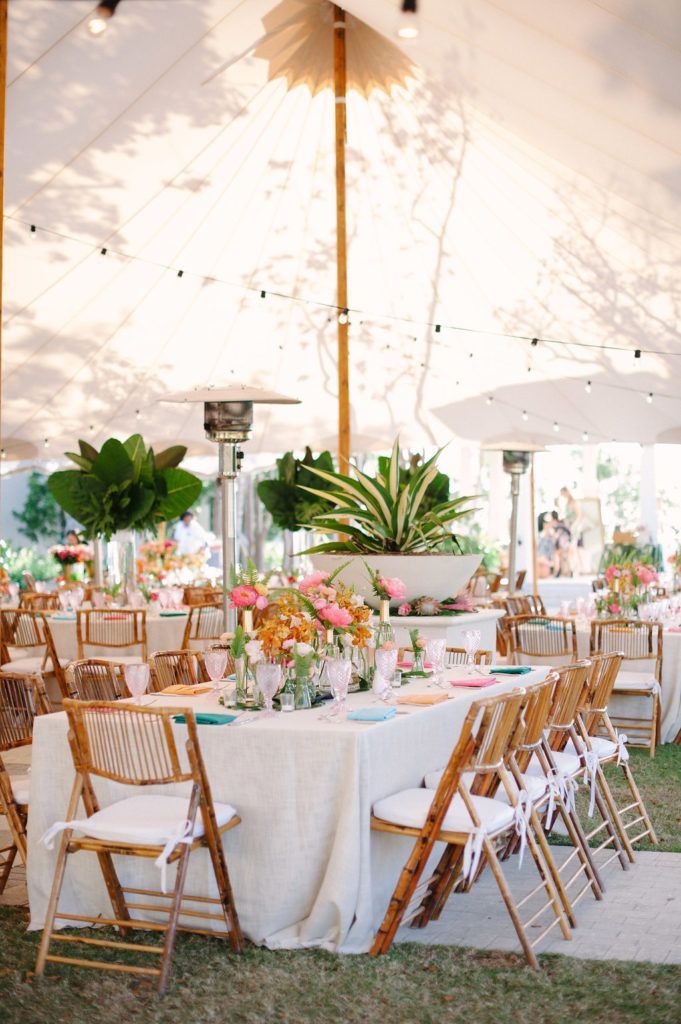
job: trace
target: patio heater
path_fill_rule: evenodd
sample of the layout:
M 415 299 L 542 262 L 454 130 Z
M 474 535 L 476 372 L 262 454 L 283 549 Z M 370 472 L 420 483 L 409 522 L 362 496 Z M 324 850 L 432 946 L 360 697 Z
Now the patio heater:
M 243 456 L 239 446 L 249 440 L 253 427 L 253 404 L 299 404 L 299 400 L 244 384 L 234 384 L 222 387 L 211 386 L 167 394 L 161 401 L 180 403 L 204 403 L 204 430 L 208 439 L 218 444 L 218 481 L 221 497 L 221 527 L 223 558 L 223 613 L 225 631 L 232 630 L 236 624 L 236 614 L 229 606 L 228 597 L 231 569 L 237 562 L 237 502 L 236 483 Z
M 534 452 L 545 450 L 543 446 L 528 441 L 511 440 L 484 444 L 483 449 L 502 452 L 503 462 L 503 470 L 511 476 L 511 494 L 512 504 L 510 526 L 509 558 L 508 571 L 508 592 L 512 593 L 515 585 L 518 530 L 518 510 L 520 490 L 520 478 L 531 468 Z M 532 516 L 533 544 L 533 580 L 536 580 L 536 562 L 534 540 L 534 511 Z M 532 495 L 532 505 L 534 505 L 534 495 Z

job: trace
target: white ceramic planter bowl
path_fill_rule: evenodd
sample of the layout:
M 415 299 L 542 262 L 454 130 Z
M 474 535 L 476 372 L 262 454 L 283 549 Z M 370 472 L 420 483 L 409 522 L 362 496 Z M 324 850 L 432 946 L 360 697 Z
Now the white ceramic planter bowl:
M 421 596 L 429 596 L 439 600 L 455 595 L 465 587 L 481 563 L 482 554 L 435 554 L 413 555 L 391 554 L 356 556 L 337 554 L 316 554 L 311 557 L 316 570 L 332 572 L 351 558 L 350 562 L 340 575 L 342 581 L 351 586 L 373 606 L 377 607 L 377 601 L 374 597 L 364 561 L 384 577 L 398 577 L 405 585 L 407 602 Z

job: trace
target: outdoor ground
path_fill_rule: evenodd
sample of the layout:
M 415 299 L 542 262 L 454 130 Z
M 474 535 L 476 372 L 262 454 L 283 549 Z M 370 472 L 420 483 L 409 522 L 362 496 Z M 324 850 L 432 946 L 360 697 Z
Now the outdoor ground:
M 444 1022 L 474 1024 L 631 1024 L 681 1024 L 681 964 L 581 958 L 578 943 L 608 933 L 609 907 L 621 910 L 629 900 L 627 934 L 654 958 L 681 956 L 681 747 L 660 747 L 654 762 L 636 750 L 631 758 L 639 784 L 663 842 L 624 874 L 615 864 L 610 868 L 608 892 L 600 905 L 587 896 L 577 910 L 580 923 L 570 956 L 542 954 L 540 974 L 531 971 L 517 954 L 443 944 L 459 916 L 453 903 L 438 924 L 415 934 L 419 942 L 400 942 L 386 958 L 339 957 L 317 951 L 271 952 L 249 947 L 241 957 L 233 957 L 219 940 L 179 935 L 169 995 L 159 1003 L 149 982 L 116 975 L 53 966 L 45 979 L 31 979 L 39 935 L 26 933 L 26 906 L 0 906 L 0 1021 L 4 1024 L 92 1024 L 118 1024 L 127 1019 L 139 1024 L 159 1024 L 174 1020 L 187 1024 L 259 1024 L 264 1021 L 280 1024 L 387 1022 L 398 1024 Z M 479 913 L 480 927 L 493 916 L 506 928 L 502 910 L 486 915 L 485 877 L 473 893 L 459 898 L 471 918 Z M 11 903 L 25 903 L 21 870 L 11 891 Z

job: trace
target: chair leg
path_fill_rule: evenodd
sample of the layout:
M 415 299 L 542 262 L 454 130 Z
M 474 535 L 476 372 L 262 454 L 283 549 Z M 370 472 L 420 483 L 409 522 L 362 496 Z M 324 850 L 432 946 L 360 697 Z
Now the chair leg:
M 620 766 L 622 768 L 627 784 L 637 806 L 640 810 L 643 820 L 650 842 L 655 845 L 660 844 L 644 803 L 641 797 L 632 772 L 629 766 L 626 762 L 622 762 Z
M 6 854 L 5 859 L 0 866 L 0 896 L 3 894 L 17 853 L 17 846 L 13 841 L 12 845 L 0 851 Z
M 530 820 L 536 837 L 537 844 L 540 848 L 544 862 L 551 875 L 552 882 L 564 911 L 565 916 L 571 927 L 576 927 L 576 918 L 561 876 L 553 858 L 544 830 L 535 809 L 533 807 Z
M 243 948 L 243 936 L 234 899 L 225 856 L 219 832 L 210 828 L 207 833 L 207 843 L 213 866 L 226 924 L 229 932 L 231 946 L 234 952 L 241 952 Z
M 502 897 L 510 916 L 529 965 L 535 969 L 539 970 L 539 964 L 535 953 L 527 937 L 512 895 L 505 878 L 492 843 L 486 835 L 483 840 L 483 848 L 495 878 Z
M 405 912 L 408 907 L 425 866 L 426 860 L 423 844 L 419 837 L 415 843 L 411 853 L 400 875 L 388 907 L 370 950 L 370 956 L 377 956 L 388 952 Z
M 448 845 L 444 851 L 433 876 L 433 881 L 423 899 L 419 913 L 410 924 L 415 928 L 423 928 L 432 920 L 438 920 L 456 882 L 460 877 L 463 860 L 463 848 L 452 845 Z
M 167 988 L 171 968 L 178 921 L 181 908 L 184 886 L 189 859 L 190 849 L 189 845 L 184 844 L 178 862 L 174 891 L 169 911 L 167 926 L 165 933 L 158 989 L 159 996 L 163 996 Z
M 604 798 L 611 819 L 618 834 L 627 857 L 632 864 L 635 860 L 635 856 L 625 827 L 623 823 L 611 790 L 603 772 L 602 768 L 599 763 L 597 770 L 597 780 L 598 786 Z
M 600 786 L 596 787 L 595 802 L 609 836 L 613 843 L 614 849 L 620 861 L 623 870 L 628 870 L 629 866 L 629 857 L 623 848 L 616 829 L 608 812 L 608 808 L 603 797 Z
M 558 810 L 571 842 L 576 852 L 593 893 L 596 900 L 602 900 L 605 887 L 598 871 L 576 810 L 569 810 L 559 798 L 556 802 Z
M 53 882 L 38 952 L 35 973 L 38 976 L 42 975 L 48 953 L 61 890 L 65 873 L 69 844 L 71 836 L 71 829 L 63 833 L 60 844 Z
M 655 757 L 655 750 L 659 734 L 660 712 L 660 704 L 659 695 L 656 690 L 653 695 L 653 705 L 651 719 L 651 729 L 649 751 L 649 756 L 651 759 Z
M 572 937 L 562 898 L 567 895 L 563 892 L 560 897 L 555 882 L 555 866 L 551 867 L 552 858 L 547 846 L 548 860 L 539 841 L 539 834 L 544 834 L 536 813 L 533 808 L 530 817 L 530 826 L 527 831 L 527 842 L 554 914 L 559 924 L 563 937 L 570 941 Z M 568 908 L 572 910 L 568 900 Z

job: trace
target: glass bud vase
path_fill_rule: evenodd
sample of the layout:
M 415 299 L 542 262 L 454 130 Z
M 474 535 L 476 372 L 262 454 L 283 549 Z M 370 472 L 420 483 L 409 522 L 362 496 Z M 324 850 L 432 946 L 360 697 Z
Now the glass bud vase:
M 312 701 L 309 686 L 309 677 L 307 671 L 297 671 L 295 679 L 295 709 L 309 709 L 312 705 Z
M 395 637 L 393 628 L 390 622 L 390 604 L 388 599 L 381 599 L 379 607 L 379 624 L 375 628 L 374 632 L 375 640 L 375 645 L 377 649 L 389 642 L 394 642 Z
M 247 702 L 249 695 L 249 683 L 251 676 L 246 665 L 246 660 L 243 656 L 234 660 L 235 669 L 236 685 L 235 698 L 237 705 L 241 705 Z
M 250 634 L 254 633 L 253 612 L 252 608 L 243 608 L 241 613 L 242 617 L 242 627 L 245 633 Z
M 413 663 L 412 672 L 417 673 L 423 673 L 425 670 L 423 650 L 417 648 L 413 653 Z

